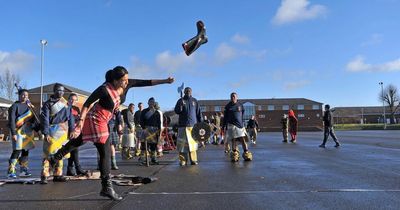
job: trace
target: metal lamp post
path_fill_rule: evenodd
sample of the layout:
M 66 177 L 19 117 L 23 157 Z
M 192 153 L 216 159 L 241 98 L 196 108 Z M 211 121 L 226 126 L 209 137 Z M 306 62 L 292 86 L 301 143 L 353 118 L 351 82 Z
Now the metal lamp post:
M 384 103 L 385 105 L 384 95 L 383 86 L 383 82 L 379 82 L 380 86 L 381 84 L 382 98 L 383 113 L 384 129 L 386 129 L 386 116 L 385 111 L 385 107 Z
M 40 108 L 42 107 L 43 99 L 43 72 L 44 56 L 44 48 L 47 44 L 48 43 L 47 40 L 42 39 L 41 41 L 40 39 L 41 47 L 41 80 L 40 97 Z

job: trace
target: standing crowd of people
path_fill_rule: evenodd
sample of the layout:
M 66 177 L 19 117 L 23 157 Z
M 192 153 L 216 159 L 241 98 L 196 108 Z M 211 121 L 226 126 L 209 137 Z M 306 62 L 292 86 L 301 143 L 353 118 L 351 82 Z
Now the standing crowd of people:
M 20 165 L 20 177 L 31 176 L 28 165 L 29 150 L 35 148 L 34 131 L 44 135 L 41 183 L 46 185 L 51 174 L 54 182 L 64 182 L 68 180 L 63 174 L 63 159 L 68 157 L 67 176 L 86 175 L 87 171 L 83 170 L 79 162 L 79 147 L 90 141 L 96 147 L 98 156 L 97 163 L 101 181 L 101 187 L 100 195 L 115 200 L 122 200 L 121 196 L 114 191 L 111 180 L 110 170 L 118 170 L 115 152 L 120 146 L 122 159 L 128 160 L 137 155 L 142 164 L 159 164 L 158 158 L 162 153 L 163 140 L 162 135 L 166 122 L 158 104 L 153 97 L 148 99 L 148 107 L 144 108 L 143 103 L 138 103 L 138 109 L 135 113 L 135 104 L 131 103 L 128 108 L 121 111 L 118 107 L 125 102 L 127 92 L 131 88 L 173 83 L 175 79 L 171 77 L 161 80 L 149 80 L 129 79 L 127 70 L 120 65 L 105 73 L 105 82 L 92 92 L 83 105 L 82 111 L 76 105 L 79 96 L 73 93 L 68 96 L 68 100 L 64 99 L 64 86 L 58 83 L 54 85 L 53 93 L 43 105 L 39 117 L 35 112 L 32 105 L 29 101 L 29 93 L 25 88 L 18 91 L 19 99 L 9 108 L 9 127 L 12 138 L 12 146 L 13 150 L 9 160 L 8 178 L 17 178 L 16 166 Z M 204 145 L 193 137 L 192 131 L 195 124 L 205 122 L 210 126 L 211 134 L 208 142 L 214 144 L 224 144 L 225 153 L 230 154 L 231 162 L 237 162 L 240 158 L 240 149 L 241 144 L 242 158 L 246 161 L 251 161 L 254 157 L 249 149 L 248 142 L 256 145 L 259 126 L 254 114 L 245 126 L 244 118 L 244 107 L 238 100 L 238 94 L 234 92 L 230 94 L 230 101 L 225 107 L 223 113 L 217 113 L 209 119 L 201 114 L 199 103 L 192 95 L 191 87 L 185 87 L 183 96 L 177 102 L 173 111 L 179 116 L 177 135 L 177 148 L 180 166 L 193 165 L 198 165 L 197 149 Z M 289 110 L 288 115 L 284 115 L 281 120 L 283 136 L 283 142 L 287 142 L 289 132 L 292 144 L 296 142 L 298 122 L 293 110 Z M 324 116 L 325 134 L 324 142 L 319 146 L 324 148 L 330 134 L 338 147 L 340 145 L 334 133 L 328 104 Z

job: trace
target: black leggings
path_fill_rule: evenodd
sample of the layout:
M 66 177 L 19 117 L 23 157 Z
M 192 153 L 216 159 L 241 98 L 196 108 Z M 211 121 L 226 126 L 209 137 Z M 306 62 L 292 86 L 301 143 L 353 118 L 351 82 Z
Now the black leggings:
M 104 144 L 98 143 L 94 143 L 98 151 L 100 160 L 99 161 L 100 177 L 103 179 L 110 179 L 110 142 L 108 138 L 107 140 Z M 60 149 L 57 152 L 54 156 L 56 160 L 61 160 L 63 156 L 76 149 L 86 143 L 82 141 L 82 136 L 81 134 L 78 138 L 71 140 Z
M 18 159 L 21 153 L 20 161 L 21 160 L 25 159 L 27 158 L 29 154 L 29 150 L 13 150 L 12 155 L 11 153 L 10 159 Z

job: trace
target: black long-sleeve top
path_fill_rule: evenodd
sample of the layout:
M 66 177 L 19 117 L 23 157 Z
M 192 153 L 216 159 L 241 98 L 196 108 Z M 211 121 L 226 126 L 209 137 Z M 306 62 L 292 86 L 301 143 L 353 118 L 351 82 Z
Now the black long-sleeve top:
M 332 127 L 333 125 L 332 115 L 330 110 L 326 110 L 324 113 L 323 119 L 324 125 L 324 126 L 328 127 Z
M 226 128 L 228 124 L 231 124 L 236 126 L 239 128 L 243 128 L 243 122 L 244 108 L 242 104 L 240 102 L 234 103 L 231 101 L 225 106 L 223 122 L 223 126 Z
M 132 113 L 129 109 L 125 109 L 121 111 L 125 125 L 130 129 L 133 129 L 134 124 L 135 126 L 134 117 L 134 113 Z
M 198 122 L 202 122 L 202 118 L 200 108 L 198 103 L 196 99 L 192 97 L 184 96 L 183 98 L 178 100 L 174 109 L 175 113 L 179 115 L 179 119 L 178 123 L 179 127 L 191 127 Z
M 142 126 L 140 125 L 141 119 L 141 115 L 142 111 L 140 110 L 139 110 L 135 112 L 134 117 L 134 122 L 136 127 Z
M 56 115 L 52 116 L 50 115 L 51 109 L 52 106 L 57 103 L 60 99 L 56 99 L 52 95 L 49 100 L 46 101 L 43 105 L 40 117 L 41 123 L 42 125 L 41 130 L 44 135 L 48 135 L 49 133 L 50 125 L 62 123 L 68 121 L 68 128 L 69 132 L 73 131 L 75 127 L 75 120 L 73 116 L 72 115 L 71 106 L 68 106 L 61 109 Z
M 88 98 L 83 105 L 85 107 L 89 108 L 91 104 L 98 100 L 99 105 L 100 105 L 104 108 L 110 111 L 113 111 L 114 107 L 114 103 L 106 88 L 107 87 L 103 84 L 103 85 L 99 86 Z M 126 95 L 129 89 L 133 87 L 137 87 L 152 86 L 152 84 L 151 80 L 147 80 L 129 79 L 128 81 L 128 85 L 123 94 L 120 96 L 121 104 L 125 102 L 126 98 Z
M 155 109 L 145 108 L 147 109 L 142 110 L 141 117 L 141 121 L 140 123 L 142 128 L 145 129 L 147 126 L 156 127 L 160 129 L 161 129 L 161 117 L 159 112 Z
M 259 126 L 257 120 L 254 120 L 250 119 L 247 124 L 247 128 L 249 129 L 250 128 L 258 128 Z
M 27 112 L 29 109 L 28 105 L 26 103 L 22 103 L 18 101 L 17 101 L 9 108 L 8 113 L 8 128 L 9 128 L 12 135 L 16 135 L 17 134 L 16 127 L 16 122 L 17 118 Z M 33 116 L 30 121 L 32 123 L 36 122 Z

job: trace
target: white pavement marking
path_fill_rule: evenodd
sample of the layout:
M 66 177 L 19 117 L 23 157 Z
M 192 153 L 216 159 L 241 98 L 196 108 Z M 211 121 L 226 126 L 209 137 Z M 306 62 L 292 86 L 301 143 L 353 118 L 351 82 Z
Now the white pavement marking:
M 136 195 L 203 195 L 224 194 L 255 194 L 276 193 L 305 193 L 334 192 L 400 192 L 400 189 L 321 189 L 319 190 L 281 190 L 259 191 L 239 191 L 229 192 L 225 191 L 219 192 L 167 192 L 142 193 L 138 192 L 129 192 L 129 194 Z
M 73 199 L 78 198 L 89 195 L 96 194 L 98 193 L 92 192 L 90 193 L 84 194 L 72 196 L 70 197 L 65 198 L 68 199 Z

